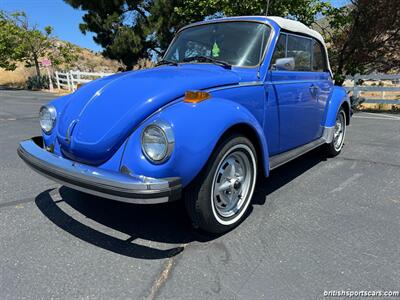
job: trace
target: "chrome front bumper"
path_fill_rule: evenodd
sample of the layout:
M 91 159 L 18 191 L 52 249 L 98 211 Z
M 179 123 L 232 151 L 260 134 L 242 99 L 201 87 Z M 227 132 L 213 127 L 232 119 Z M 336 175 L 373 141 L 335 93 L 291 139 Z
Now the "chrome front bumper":
M 124 202 L 140 204 L 152 204 L 168 202 L 176 200 L 180 198 L 182 189 L 179 177 L 158 179 L 106 170 L 91 166 L 78 163 L 58 156 L 49 152 L 42 148 L 42 137 L 37 137 L 32 139 L 21 142 L 18 148 L 18 154 L 27 164 L 37 172 L 51 179 L 71 188 L 91 194 Z

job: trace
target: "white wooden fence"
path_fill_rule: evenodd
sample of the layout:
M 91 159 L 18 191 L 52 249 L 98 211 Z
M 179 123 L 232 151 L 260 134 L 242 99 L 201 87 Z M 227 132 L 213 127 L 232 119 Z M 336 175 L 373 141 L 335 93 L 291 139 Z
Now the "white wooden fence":
M 58 89 L 66 89 L 70 91 L 74 91 L 78 88 L 80 84 L 83 84 L 91 81 L 98 78 L 108 76 L 113 74 L 115 73 L 100 73 L 84 72 L 78 71 L 60 72 L 56 71 L 55 74 Z
M 369 75 L 356 75 L 353 77 L 348 77 L 347 79 L 353 82 L 353 86 L 349 86 L 345 87 L 348 92 L 352 92 L 355 98 L 365 98 L 364 103 L 383 104 L 400 104 L 400 74 L 395 74 L 391 75 L 387 74 L 373 74 Z M 379 98 L 374 98 L 364 97 L 361 93 L 364 92 L 379 92 L 382 96 Z M 391 81 L 391 86 L 377 85 L 376 82 L 380 83 L 382 81 Z M 372 81 L 375 85 L 366 85 L 365 83 L 367 80 L 370 84 Z M 358 83 L 361 79 L 364 83 L 363 85 L 358 85 Z M 389 98 L 387 92 L 391 92 L 391 94 Z

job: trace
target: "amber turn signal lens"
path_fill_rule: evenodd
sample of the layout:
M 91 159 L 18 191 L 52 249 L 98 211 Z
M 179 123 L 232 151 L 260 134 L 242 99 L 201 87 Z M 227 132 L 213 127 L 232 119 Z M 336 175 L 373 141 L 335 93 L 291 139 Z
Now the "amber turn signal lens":
M 205 100 L 209 99 L 211 96 L 208 92 L 200 91 L 187 91 L 185 94 L 184 101 L 190 103 L 198 103 Z

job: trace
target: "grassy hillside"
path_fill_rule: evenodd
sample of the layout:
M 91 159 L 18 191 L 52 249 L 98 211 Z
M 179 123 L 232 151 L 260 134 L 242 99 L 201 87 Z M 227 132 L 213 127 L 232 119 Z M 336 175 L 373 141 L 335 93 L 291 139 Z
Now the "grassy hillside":
M 122 65 L 117 61 L 105 58 L 99 53 L 94 52 L 88 49 L 75 46 L 76 48 L 78 59 L 75 61 L 67 65 L 63 65 L 55 67 L 55 69 L 60 70 L 76 70 L 94 72 L 116 72 Z M 29 76 L 35 75 L 35 71 L 34 68 L 26 68 L 23 63 L 19 63 L 17 69 L 14 71 L 6 71 L 0 68 L 0 86 L 23 87 L 26 81 Z M 63 41 L 57 40 L 55 38 L 54 42 L 55 44 L 64 43 Z M 42 74 L 46 74 L 46 70 L 42 70 Z

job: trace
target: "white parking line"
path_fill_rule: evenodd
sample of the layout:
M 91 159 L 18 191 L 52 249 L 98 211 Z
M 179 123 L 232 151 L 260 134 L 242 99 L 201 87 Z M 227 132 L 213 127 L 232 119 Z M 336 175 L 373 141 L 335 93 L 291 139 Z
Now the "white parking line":
M 400 118 L 396 117 L 388 118 L 390 117 L 375 117 L 363 116 L 359 116 L 355 115 L 357 116 L 353 116 L 353 118 L 365 119 L 369 119 L 384 120 L 400 121 Z
M 385 114 L 381 114 L 371 113 L 365 112 L 364 114 L 363 112 L 363 116 L 365 114 L 374 116 L 375 117 L 379 116 L 380 117 L 384 117 L 394 119 L 400 119 L 400 117 L 392 115 Z

